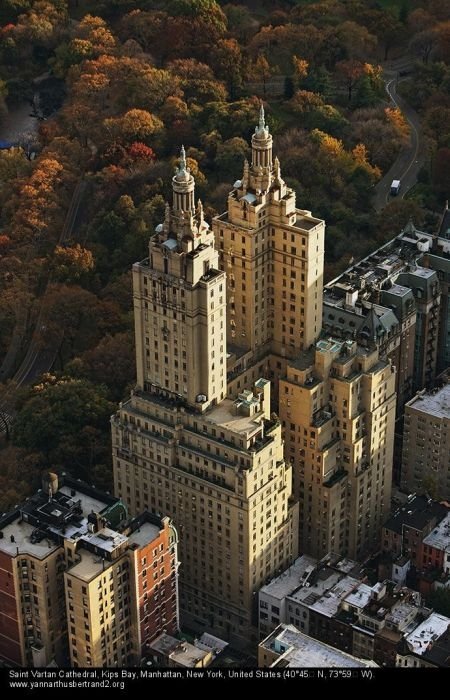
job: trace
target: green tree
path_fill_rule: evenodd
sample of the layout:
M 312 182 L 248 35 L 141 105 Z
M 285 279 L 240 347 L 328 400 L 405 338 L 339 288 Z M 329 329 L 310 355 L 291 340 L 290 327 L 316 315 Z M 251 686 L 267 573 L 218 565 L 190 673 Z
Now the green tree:
M 0 24 L 5 25 L 9 23 L 13 23 L 17 19 L 18 15 L 24 13 L 30 9 L 31 4 L 30 0 L 2 0 L 2 3 L 0 5 Z
M 442 615 L 449 617 L 450 615 L 450 589 L 442 587 L 438 587 L 431 591 L 427 598 L 427 606 L 431 607 L 434 611 Z
M 244 45 L 248 42 L 250 38 L 257 30 L 258 26 L 258 22 L 252 14 L 251 10 L 244 5 L 237 5 L 229 3 L 223 6 L 223 11 L 227 19 L 228 30 L 231 35 L 239 40 Z
M 104 389 L 85 380 L 64 379 L 58 380 L 54 377 L 46 377 L 42 383 L 34 387 L 19 412 L 14 426 L 13 441 L 16 446 L 24 448 L 28 451 L 41 454 L 46 466 L 68 471 L 75 476 L 89 479 L 90 484 L 95 480 L 96 468 L 102 468 L 109 460 L 109 418 L 115 407 L 107 399 Z
M 214 68 L 218 77 L 226 83 L 229 93 L 230 99 L 235 99 L 242 85 L 243 77 L 243 59 L 241 49 L 238 43 L 235 39 L 220 39 L 213 51 L 212 59 Z
M 249 154 L 249 149 L 247 141 L 239 137 L 234 137 L 218 145 L 215 160 L 215 165 L 222 181 L 233 177 L 236 172 L 236 168 L 243 164 L 244 160 Z
M 9 444 L 9 445 L 0 449 L 0 510 L 4 512 L 11 509 L 33 493 L 40 485 L 40 475 L 42 467 L 40 455 Z
M 92 293 L 75 285 L 54 284 L 49 287 L 45 297 L 45 315 L 44 322 L 39 331 L 39 340 L 42 347 L 58 348 L 58 357 L 61 370 L 65 363 L 75 355 L 93 346 L 105 332 L 117 332 L 122 329 L 119 311 L 111 302 L 102 302 Z
M 120 333 L 113 336 L 109 335 L 105 336 L 96 347 L 83 353 L 80 357 L 76 358 L 68 364 L 67 371 L 75 377 L 87 379 L 97 384 L 103 384 L 108 387 L 110 398 L 115 401 L 121 400 L 124 396 L 126 388 L 135 380 L 135 358 L 133 338 L 131 333 Z
M 226 17 L 219 5 L 215 0 L 170 0 L 168 7 L 168 11 L 173 15 L 188 18 L 193 21 L 200 20 L 210 30 L 219 35 L 225 33 L 227 26 L 227 22 Z

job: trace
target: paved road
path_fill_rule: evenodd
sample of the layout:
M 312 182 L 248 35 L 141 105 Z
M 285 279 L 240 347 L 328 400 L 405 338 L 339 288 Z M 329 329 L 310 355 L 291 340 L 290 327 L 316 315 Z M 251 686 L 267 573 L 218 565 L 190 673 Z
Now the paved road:
M 40 375 L 50 370 L 55 361 L 59 345 L 49 348 L 45 346 L 45 333 L 47 309 L 46 306 L 46 292 L 42 297 L 40 310 L 34 333 L 26 355 L 20 367 L 13 378 L 14 385 L 18 387 L 24 385 L 33 383 Z M 74 227 L 81 201 L 87 186 L 86 181 L 82 180 L 76 186 L 60 237 L 59 244 L 64 243 L 70 236 Z M 49 284 L 53 281 L 50 279 Z
M 24 134 L 35 133 L 39 126 L 39 122 L 37 118 L 32 115 L 32 107 L 27 103 L 11 109 L 0 121 L 0 139 L 12 143 L 16 143 Z
M 403 198 L 408 191 L 416 184 L 418 173 L 425 161 L 425 153 L 421 135 L 420 120 L 418 114 L 397 94 L 397 84 L 403 79 L 398 77 L 398 71 L 385 69 L 385 80 L 386 90 L 393 104 L 401 110 L 409 124 L 411 131 L 410 144 L 401 151 L 395 162 L 376 187 L 373 202 L 373 206 L 377 212 L 381 211 L 387 204 L 395 198 L 390 196 L 390 186 L 393 179 L 401 180 L 401 189 L 398 198 Z
M 56 343 L 50 347 L 45 347 L 45 333 L 47 309 L 46 304 L 46 292 L 41 299 L 41 304 L 34 332 L 25 357 L 13 378 L 11 388 L 3 397 L 0 403 L 0 412 L 7 416 L 10 425 L 14 416 L 14 393 L 16 389 L 24 385 L 32 384 L 39 376 L 50 370 L 54 363 L 58 352 L 60 343 Z M 81 202 L 87 186 L 86 180 L 81 180 L 75 189 L 58 244 L 64 243 L 70 236 L 75 224 Z M 5 427 L 0 420 L 0 434 L 5 432 Z

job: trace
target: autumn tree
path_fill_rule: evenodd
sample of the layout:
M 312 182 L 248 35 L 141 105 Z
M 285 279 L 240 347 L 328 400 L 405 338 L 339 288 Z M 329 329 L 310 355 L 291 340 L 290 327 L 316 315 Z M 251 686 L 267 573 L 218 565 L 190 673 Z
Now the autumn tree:
M 249 41 L 248 52 L 254 61 L 260 54 L 270 58 L 271 65 L 284 72 L 290 72 L 292 68 L 292 55 L 297 53 L 299 47 L 301 47 L 301 57 L 309 63 L 315 65 L 316 60 L 327 38 L 319 29 L 311 25 L 307 26 L 290 24 L 278 26 L 263 26 L 257 34 Z
M 62 224 L 65 212 L 64 201 L 59 195 L 61 186 L 65 178 L 62 164 L 52 157 L 42 157 L 36 164 L 35 168 L 29 178 L 21 182 L 18 188 L 18 199 L 20 199 L 20 206 L 15 211 L 11 229 L 18 238 L 25 241 L 48 234 L 54 235 L 57 226 Z M 10 203 L 14 206 L 15 200 Z
M 64 368 L 66 362 L 77 354 L 93 346 L 105 332 L 117 332 L 122 330 L 119 311 L 113 303 L 99 300 L 94 294 L 76 285 L 53 284 L 49 286 L 44 299 L 44 321 L 38 332 L 37 340 L 42 347 L 58 348 L 58 360 L 60 368 Z
M 90 117 L 91 139 L 101 138 L 104 118 L 120 117 L 125 113 L 140 110 L 152 113 L 161 108 L 168 96 L 180 96 L 177 78 L 165 70 L 156 69 L 142 59 L 120 56 L 102 55 L 98 59 L 85 61 L 81 66 L 73 66 L 68 75 L 68 81 L 71 92 L 70 98 L 63 111 L 66 128 L 71 129 L 72 109 L 81 110 L 80 118 Z
M 266 99 L 267 89 L 267 83 L 274 71 L 272 67 L 264 54 L 259 54 L 257 58 L 251 67 L 250 72 L 252 78 L 257 82 L 262 83 L 263 89 L 263 95 Z
M 150 53 L 158 61 L 159 65 L 164 65 L 167 60 L 176 56 L 179 43 L 182 41 L 182 36 L 177 36 L 173 31 L 170 23 L 174 21 L 165 11 L 144 11 L 140 9 L 135 9 L 121 18 L 118 27 L 119 36 L 125 41 L 130 39 L 137 42 L 145 52 Z
M 213 49 L 212 59 L 212 63 L 217 76 L 224 81 L 227 86 L 230 98 L 235 99 L 243 81 L 243 58 L 241 49 L 236 39 L 221 39 Z
M 304 81 L 308 74 L 309 62 L 304 59 L 300 58 L 293 54 L 292 60 L 294 72 L 294 78 L 297 85 L 301 84 Z
M 358 81 L 364 73 L 364 64 L 357 60 L 351 59 L 349 60 L 341 61 L 336 64 L 336 72 L 338 79 L 345 87 L 347 91 L 347 97 L 349 104 L 352 99 L 353 90 Z
M 147 11 L 135 10 L 131 12 L 121 20 L 119 31 L 122 38 L 131 38 L 135 40 L 158 60 L 162 66 L 169 59 L 188 57 L 201 58 L 210 53 L 219 40 L 225 37 L 226 29 L 226 18 L 217 2 L 213 0 L 172 0 L 164 5 L 164 10 L 153 10 Z
M 391 108 L 368 108 L 356 110 L 352 117 L 352 139 L 355 143 L 363 143 L 366 147 L 370 162 L 379 167 L 384 171 L 391 165 L 400 149 L 408 143 L 409 137 L 409 127 L 402 114 L 399 110 Z
M 364 8 L 360 13 L 360 22 L 366 26 L 371 34 L 375 35 L 378 39 L 379 44 L 384 50 L 383 59 L 387 60 L 392 47 L 399 44 L 405 37 L 405 25 L 388 9 L 380 9 Z
M 131 172 L 135 172 L 145 167 L 157 158 L 153 149 L 142 142 L 138 141 L 133 141 L 126 149 L 126 154 L 123 162 L 127 165 Z
M 377 44 L 377 37 L 370 33 L 366 27 L 350 20 L 348 20 L 341 23 L 337 28 L 337 33 L 349 59 L 365 59 L 372 54 Z
M 438 42 L 438 35 L 434 28 L 430 28 L 419 32 L 411 39 L 409 46 L 411 53 L 417 56 L 426 64 L 427 64 L 432 53 Z
M 19 16 L 14 32 L 14 37 L 22 51 L 30 52 L 32 48 L 35 54 L 41 48 L 47 50 L 53 49 L 62 39 L 67 30 L 68 16 L 66 3 L 62 2 L 48 2 L 45 0 L 38 0 L 33 2 L 27 12 Z
M 122 117 L 109 118 L 104 121 L 105 132 L 107 141 L 118 141 L 126 144 L 130 144 L 134 142 L 140 142 L 148 145 L 154 136 L 162 131 L 163 127 L 162 121 L 147 111 L 138 109 L 133 109 L 126 112 Z
M 182 88 L 184 101 L 189 105 L 192 103 L 203 105 L 210 101 L 226 101 L 226 90 L 224 86 L 215 76 L 211 67 L 192 58 L 172 60 L 166 67 L 174 77 L 179 80 L 180 86 Z
M 57 77 L 65 77 L 69 69 L 85 60 L 90 59 L 106 54 L 110 54 L 114 52 L 116 48 L 116 40 L 111 32 L 102 18 L 88 15 L 85 15 L 79 23 L 74 24 L 71 32 L 72 37 L 68 42 L 64 42 L 57 46 L 55 52 L 55 58 L 51 59 L 50 62 Z
M 78 243 L 73 246 L 56 246 L 53 255 L 53 259 L 51 263 L 51 267 L 55 280 L 66 283 L 74 283 L 85 277 L 94 269 L 94 259 L 91 251 L 82 247 Z

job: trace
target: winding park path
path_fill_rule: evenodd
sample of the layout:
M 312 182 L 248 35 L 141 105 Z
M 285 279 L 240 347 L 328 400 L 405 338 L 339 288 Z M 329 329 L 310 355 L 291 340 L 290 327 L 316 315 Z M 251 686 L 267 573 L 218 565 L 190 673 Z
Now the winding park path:
M 392 104 L 401 110 L 410 127 L 410 143 L 402 149 L 394 163 L 374 189 L 373 206 L 378 213 L 393 199 L 390 194 L 390 187 L 393 180 L 401 180 L 401 186 L 400 193 L 396 196 L 401 199 L 416 184 L 419 171 L 425 163 L 426 156 L 422 136 L 419 116 L 405 101 L 397 92 L 398 83 L 404 78 L 401 74 L 410 70 L 411 64 L 402 59 L 384 66 L 384 77 L 386 90 Z

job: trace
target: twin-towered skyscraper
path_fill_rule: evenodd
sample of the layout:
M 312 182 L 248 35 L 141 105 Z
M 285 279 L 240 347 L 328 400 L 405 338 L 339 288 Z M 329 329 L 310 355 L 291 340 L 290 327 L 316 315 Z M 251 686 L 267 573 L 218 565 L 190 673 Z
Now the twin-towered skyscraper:
M 262 109 L 252 140 L 252 158 L 229 194 L 227 211 L 214 219 L 212 231 L 204 220 L 201 202 L 195 205 L 193 176 L 187 168 L 184 149 L 173 182 L 173 202 L 149 243 L 149 257 L 133 267 L 137 376 L 136 391 L 112 419 L 115 490 L 134 514 L 144 508 L 172 517 L 180 535 L 181 611 L 185 626 L 209 629 L 236 642 L 256 638 L 256 593 L 263 583 L 290 564 L 299 551 L 321 556 L 331 549 L 355 557 L 368 549 L 388 508 L 392 463 L 393 406 L 395 399 L 390 365 L 379 361 L 376 349 L 362 351 L 355 344 L 318 341 L 322 320 L 324 221 L 296 208 L 295 193 L 283 181 L 278 160 L 272 158 L 272 140 Z M 282 427 L 287 440 L 283 457 Z

